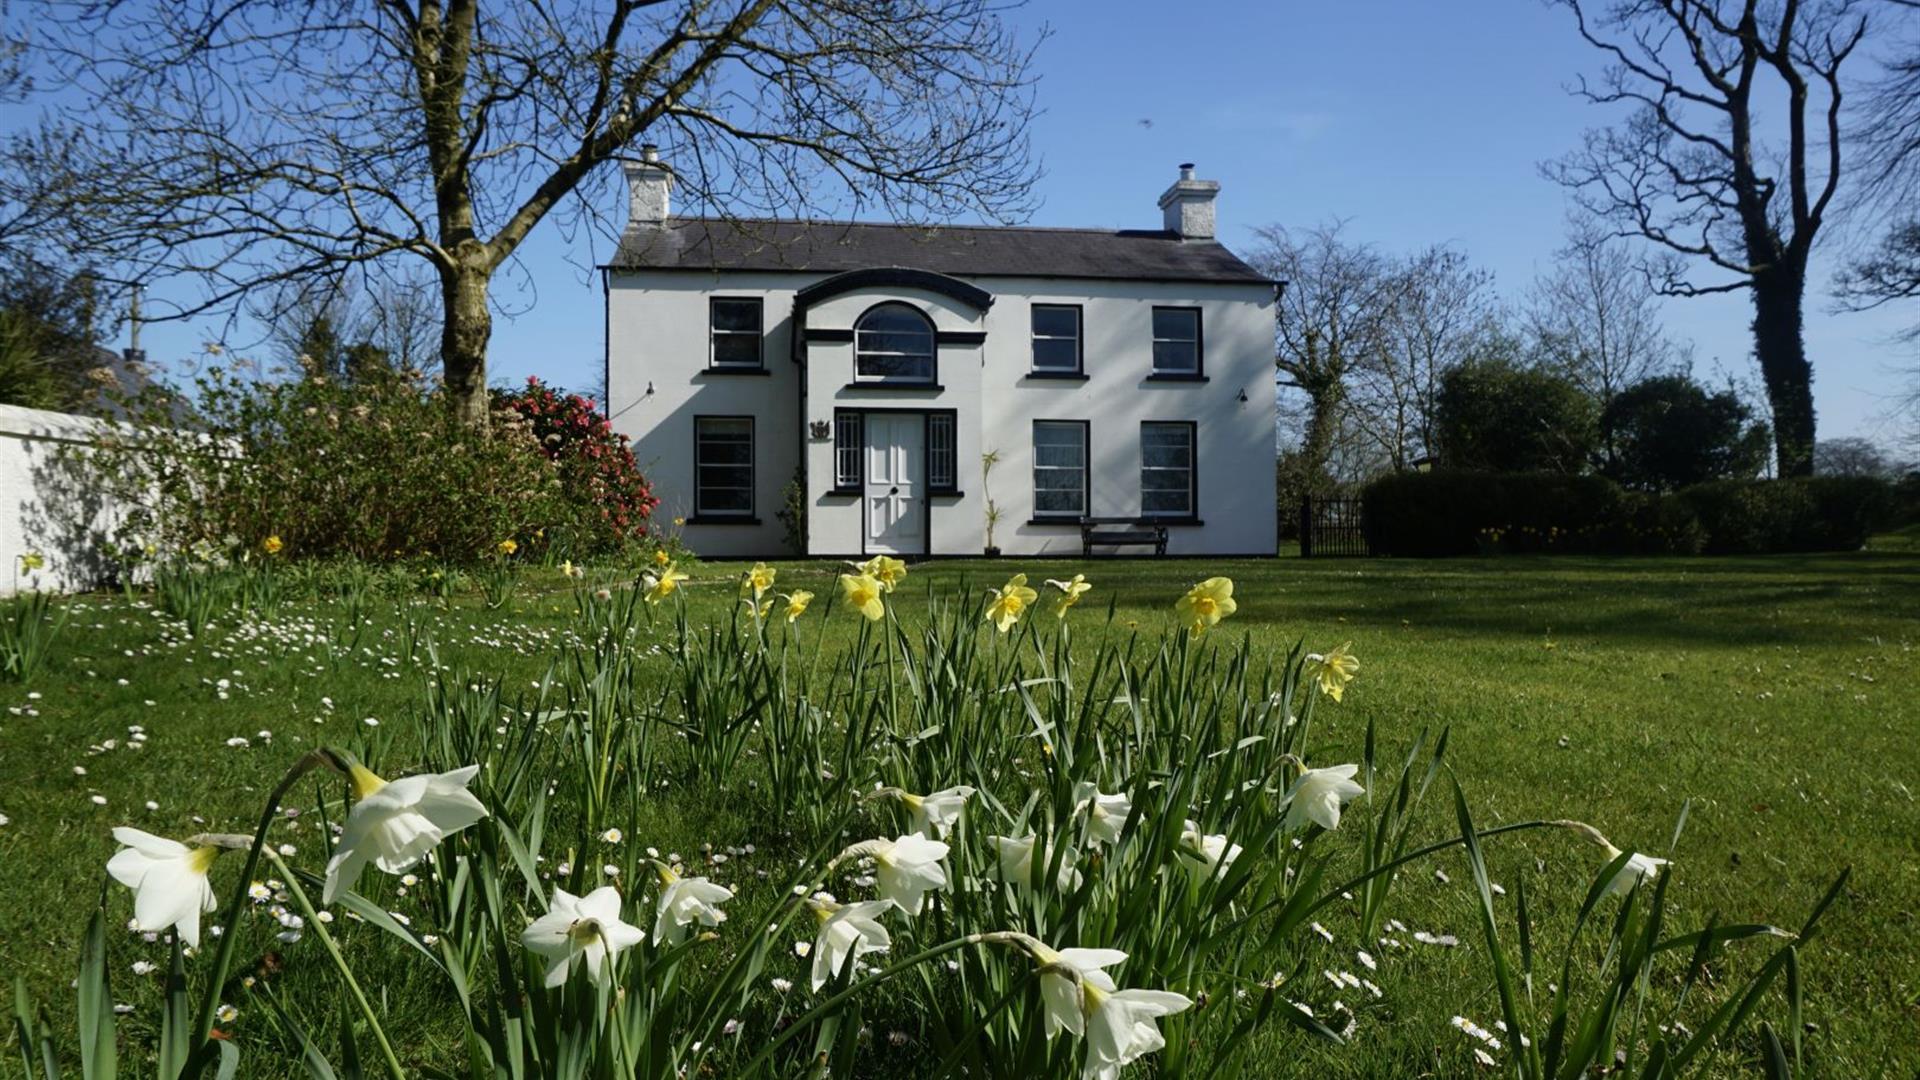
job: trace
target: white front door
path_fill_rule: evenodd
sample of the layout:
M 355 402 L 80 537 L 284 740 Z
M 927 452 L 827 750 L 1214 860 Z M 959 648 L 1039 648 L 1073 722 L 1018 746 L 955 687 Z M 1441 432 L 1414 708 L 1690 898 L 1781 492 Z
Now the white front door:
M 924 418 L 913 414 L 868 413 L 865 417 L 866 447 L 865 488 L 864 498 L 866 525 L 865 550 L 869 553 L 902 554 L 924 554 L 926 550 L 926 516 L 923 504 Z

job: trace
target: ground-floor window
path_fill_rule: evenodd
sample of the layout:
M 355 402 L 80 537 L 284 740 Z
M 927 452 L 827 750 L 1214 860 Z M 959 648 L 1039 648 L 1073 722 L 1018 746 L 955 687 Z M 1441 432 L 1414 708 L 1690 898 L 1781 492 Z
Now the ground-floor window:
M 1087 514 L 1088 443 L 1089 425 L 1086 421 L 1035 420 L 1033 431 L 1034 513 L 1036 517 L 1081 517 Z
M 753 514 L 754 430 L 752 417 L 698 417 L 695 421 L 695 515 L 705 517 L 749 517 Z
M 931 412 L 926 417 L 928 488 L 934 492 L 954 492 L 957 486 L 956 416 L 951 412 Z
M 840 412 L 835 415 L 835 463 L 834 486 L 836 490 L 847 492 L 857 491 L 863 482 L 863 457 L 865 445 L 863 414 L 856 412 Z
M 1141 430 L 1141 511 L 1144 516 L 1190 517 L 1195 515 L 1195 449 L 1196 425 L 1191 422 L 1143 422 Z

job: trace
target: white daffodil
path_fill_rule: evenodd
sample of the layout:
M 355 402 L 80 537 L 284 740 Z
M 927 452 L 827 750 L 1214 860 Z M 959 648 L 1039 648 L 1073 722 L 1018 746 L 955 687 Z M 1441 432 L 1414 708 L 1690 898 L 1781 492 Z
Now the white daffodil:
M 672 946 L 684 940 L 689 927 L 696 923 L 709 927 L 716 927 L 726 920 L 728 914 L 717 906 L 734 898 L 732 890 L 702 877 L 684 878 L 667 866 L 656 866 L 656 873 L 661 885 L 658 901 L 654 938 L 659 946 Z
M 215 911 L 217 904 L 207 874 L 220 849 L 209 847 L 195 848 L 130 827 L 116 827 L 111 834 L 124 847 L 109 860 L 106 868 L 112 877 L 135 892 L 135 928 L 146 933 L 159 933 L 173 926 L 184 944 L 199 946 L 201 913 Z
M 1203 877 L 1212 876 L 1217 868 L 1230 867 L 1244 851 L 1239 845 L 1230 843 L 1225 834 L 1204 834 L 1195 822 L 1189 820 L 1184 823 L 1180 843 L 1198 862 L 1197 869 Z
M 1036 943 L 1029 946 L 1043 968 L 1041 984 L 1047 1038 L 1052 1038 L 1063 1030 L 1086 1038 L 1088 1046 L 1082 1074 L 1083 1080 L 1117 1080 L 1123 1067 L 1140 1057 L 1165 1047 L 1156 1019 L 1186 1010 L 1193 1003 L 1185 996 L 1171 992 L 1133 989 L 1118 990 L 1111 976 L 1103 969 L 1127 960 L 1127 953 L 1110 949 L 1065 949 L 1056 951 Z M 1058 968 L 1071 968 L 1074 976 Z
M 924 835 L 934 839 L 943 839 L 960 817 L 966 801 L 976 791 L 971 786 L 959 785 L 923 796 L 907 793 L 900 796 L 909 811 L 912 828 Z
M 998 852 L 1000 873 L 1003 880 L 1025 887 L 1033 881 L 1033 862 L 1037 848 L 1036 837 L 1029 835 L 1019 838 L 994 836 L 988 838 Z M 1069 891 L 1081 884 L 1081 874 L 1074 868 L 1075 854 L 1070 847 L 1062 851 L 1055 885 L 1061 892 Z M 1051 852 L 1042 851 L 1040 857 L 1044 865 L 1051 865 Z
M 356 763 L 350 771 L 357 800 L 346 819 L 343 834 L 327 869 L 322 903 L 331 904 L 341 892 L 351 889 L 369 860 L 386 872 L 398 875 L 411 867 L 449 835 L 489 816 L 486 808 L 466 789 L 479 767 L 470 766 L 447 773 L 410 776 L 388 783 Z
M 603 886 L 581 898 L 556 887 L 548 913 L 533 922 L 522 935 L 523 945 L 551 962 L 543 984 L 551 989 L 566 982 L 575 960 L 584 956 L 590 977 L 602 987 L 611 984 L 613 961 L 618 952 L 644 941 L 644 932 L 620 919 L 621 899 L 616 886 Z
M 1634 852 L 1607 885 L 1604 895 L 1617 895 L 1624 894 L 1643 882 L 1650 882 L 1663 871 L 1670 861 Z M 1609 864 L 1622 854 L 1621 850 L 1609 844 L 1605 849 Z
M 1130 798 L 1126 793 L 1108 795 L 1100 793 L 1094 782 L 1082 781 L 1076 787 L 1074 796 L 1076 813 L 1084 811 L 1089 815 L 1088 838 L 1092 841 L 1104 843 L 1116 843 L 1132 809 Z
M 883 897 L 894 902 L 908 915 L 920 915 L 926 891 L 945 889 L 949 882 L 941 862 L 949 853 L 949 844 L 910 832 L 891 841 L 874 841 L 869 850 L 876 864 L 879 891 Z
M 1085 1033 L 1081 985 L 1090 985 L 1107 992 L 1116 991 L 1112 977 L 1100 969 L 1124 962 L 1128 955 L 1120 950 L 1071 948 L 1056 951 L 1036 943 L 1030 946 L 1038 963 L 1045 967 L 1065 966 L 1079 975 L 1079 985 L 1067 972 L 1043 970 L 1041 980 L 1046 1035 L 1050 1040 L 1064 1029 L 1078 1037 Z
M 1183 1012 L 1193 1004 L 1185 995 L 1166 991 L 1132 989 L 1110 992 L 1090 982 L 1082 981 L 1082 1003 L 1086 1021 L 1087 1054 L 1082 1073 L 1083 1080 L 1117 1080 L 1126 1064 L 1166 1046 L 1156 1022 L 1158 1018 Z
M 816 992 L 844 969 L 845 965 L 865 954 L 887 952 L 891 944 L 890 934 L 879 918 L 896 905 L 887 899 L 841 904 L 822 894 L 806 902 L 820 922 L 819 932 L 810 951 L 812 961 L 811 986 Z
M 1295 783 L 1289 795 L 1289 806 L 1284 825 L 1289 830 L 1303 828 L 1311 821 L 1330 831 L 1338 827 L 1343 805 L 1366 791 L 1352 779 L 1358 772 L 1358 765 L 1346 764 L 1323 769 L 1307 769 Z

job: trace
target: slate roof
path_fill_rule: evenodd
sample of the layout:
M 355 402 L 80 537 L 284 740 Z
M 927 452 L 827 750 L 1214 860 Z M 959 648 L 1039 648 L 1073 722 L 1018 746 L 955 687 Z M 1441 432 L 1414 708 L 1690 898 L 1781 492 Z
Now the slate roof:
M 927 226 L 854 222 L 675 218 L 663 226 L 628 226 L 607 268 L 652 269 L 836 272 L 873 267 L 912 267 L 960 277 L 1005 276 L 1256 284 L 1271 282 L 1216 241 L 1183 240 L 1169 231 L 977 226 Z

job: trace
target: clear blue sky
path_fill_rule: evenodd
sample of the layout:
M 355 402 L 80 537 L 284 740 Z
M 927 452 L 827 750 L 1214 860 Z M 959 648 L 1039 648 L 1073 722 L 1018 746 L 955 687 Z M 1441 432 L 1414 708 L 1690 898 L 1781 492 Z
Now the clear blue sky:
M 1039 0 L 1016 17 L 1054 29 L 1038 58 L 1040 117 L 1032 138 L 1047 167 L 1033 224 L 1153 227 L 1159 222 L 1155 201 L 1183 160 L 1224 185 L 1219 204 L 1221 238 L 1243 249 L 1257 226 L 1349 218 L 1351 236 L 1397 251 L 1450 241 L 1492 272 L 1503 295 L 1516 300 L 1562 242 L 1567 204 L 1562 190 L 1539 176 L 1538 163 L 1575 147 L 1583 129 L 1610 116 L 1564 93 L 1573 72 L 1598 70 L 1598 56 L 1578 40 L 1566 13 L 1533 0 L 1214 3 L 1210 0 Z M 497 319 L 491 355 L 495 380 L 535 375 L 582 389 L 596 380 L 602 352 L 602 301 L 597 276 L 584 268 L 606 253 L 545 226 L 524 254 L 536 291 L 504 278 L 496 295 L 521 314 Z M 1826 296 L 1834 247 L 1810 290 L 1807 329 L 1822 436 L 1883 435 L 1874 422 L 1895 379 L 1890 369 L 1915 359 L 1887 337 L 1916 311 L 1837 316 Z M 1697 374 L 1750 373 L 1746 299 L 1738 296 L 1669 302 L 1670 331 L 1695 345 Z M 197 353 L 208 328 L 155 327 L 147 345 L 154 360 Z

